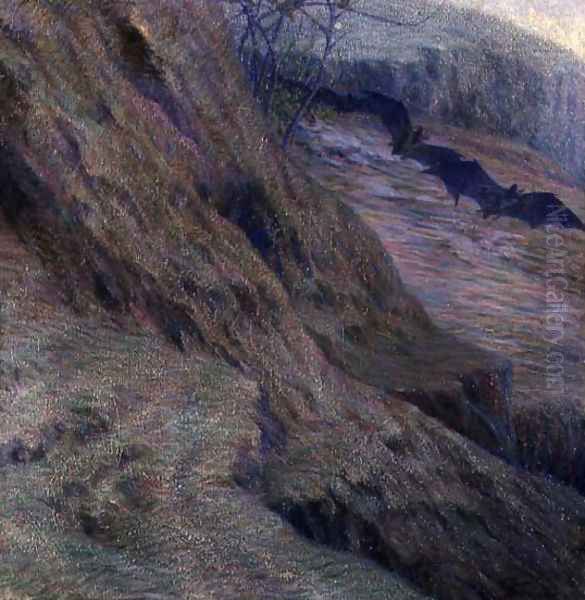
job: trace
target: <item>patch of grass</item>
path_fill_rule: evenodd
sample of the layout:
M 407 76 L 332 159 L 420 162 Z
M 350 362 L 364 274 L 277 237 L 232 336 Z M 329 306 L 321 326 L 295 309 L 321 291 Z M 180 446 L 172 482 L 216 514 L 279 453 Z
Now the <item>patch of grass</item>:
M 289 90 L 280 87 L 275 90 L 273 99 L 272 114 L 278 133 L 283 134 L 286 128 L 292 119 L 296 111 L 301 104 L 304 96 L 302 92 Z M 337 116 L 337 112 L 333 108 L 317 103 L 313 103 L 309 110 L 309 114 L 322 120 L 332 120 Z
M 71 412 L 78 416 L 88 418 L 92 416 L 95 412 L 96 399 L 88 394 L 82 394 L 72 400 L 70 408 Z

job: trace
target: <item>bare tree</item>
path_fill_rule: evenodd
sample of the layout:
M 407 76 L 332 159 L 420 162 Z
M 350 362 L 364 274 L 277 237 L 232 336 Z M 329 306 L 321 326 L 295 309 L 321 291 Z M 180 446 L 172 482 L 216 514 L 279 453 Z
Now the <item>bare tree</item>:
M 289 145 L 300 122 L 310 107 L 323 83 L 328 64 L 338 44 L 350 31 L 343 27 L 341 22 L 353 15 L 394 26 L 419 26 L 434 15 L 429 15 L 410 21 L 402 21 L 360 8 L 368 0 L 223 0 L 232 7 L 231 16 L 238 25 L 238 55 L 248 72 L 251 81 L 253 94 L 259 101 L 264 111 L 268 113 L 272 110 L 273 100 L 282 66 L 294 53 L 304 36 L 312 40 L 309 62 L 305 66 L 301 83 L 306 92 L 285 129 L 282 144 L 285 148 Z

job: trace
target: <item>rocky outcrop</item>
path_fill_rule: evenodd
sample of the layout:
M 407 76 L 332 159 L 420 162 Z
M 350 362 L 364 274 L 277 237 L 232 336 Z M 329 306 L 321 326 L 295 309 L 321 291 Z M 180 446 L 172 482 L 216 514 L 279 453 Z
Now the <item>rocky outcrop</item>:
M 520 472 L 497 458 L 513 451 L 513 430 L 507 411 L 509 368 L 505 360 L 442 333 L 408 292 L 378 239 L 349 209 L 297 173 L 281 155 L 248 96 L 217 4 L 200 0 L 170 2 L 25 3 L 16 8 L 0 7 L 0 105 L 2 338 L 0 350 L 1 388 L 0 580 L 7 591 L 35 597 L 143 597 L 296 598 L 304 596 L 370 598 L 421 598 L 427 591 L 443 598 L 486 597 L 509 598 L 510 590 L 575 598 L 582 586 L 580 565 L 585 507 L 577 494 Z M 289 474 L 302 484 L 291 492 Z M 533 553 L 521 539 L 540 544 Z M 332 516 L 331 505 L 345 517 Z

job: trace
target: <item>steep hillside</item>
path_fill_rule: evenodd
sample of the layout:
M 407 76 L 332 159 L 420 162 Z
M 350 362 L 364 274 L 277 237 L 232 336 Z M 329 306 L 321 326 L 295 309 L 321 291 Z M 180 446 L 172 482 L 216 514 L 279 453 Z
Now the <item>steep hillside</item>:
M 0 481 L 0 590 L 10 598 L 424 598 L 576 598 L 583 588 L 582 555 L 585 544 L 585 501 L 573 491 L 507 465 L 515 437 L 508 407 L 510 362 L 438 329 L 404 285 L 377 236 L 338 200 L 304 180 L 282 157 L 247 95 L 217 4 L 201 0 L 64 3 L 41 1 L 0 7 L 0 326 Z

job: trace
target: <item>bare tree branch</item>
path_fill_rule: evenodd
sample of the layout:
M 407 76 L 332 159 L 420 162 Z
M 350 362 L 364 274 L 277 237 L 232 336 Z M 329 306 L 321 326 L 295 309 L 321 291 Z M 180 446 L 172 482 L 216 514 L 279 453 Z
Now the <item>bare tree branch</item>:
M 355 16 L 384 25 L 396 27 L 419 27 L 441 12 L 442 4 L 433 12 L 414 20 L 400 20 L 363 9 L 359 0 L 222 0 L 225 4 L 237 7 L 230 15 L 233 20 L 240 23 L 240 36 L 237 50 L 239 59 L 247 68 L 254 94 L 267 114 L 272 110 L 274 94 L 282 64 L 292 55 L 295 46 L 302 38 L 305 25 L 309 27 L 320 41 L 314 44 L 311 56 L 305 63 L 305 75 L 301 77 L 308 92 L 299 105 L 285 131 L 282 141 L 284 148 L 290 143 L 299 124 L 323 84 L 326 69 L 334 50 L 351 31 L 341 29 L 341 22 L 348 17 Z M 291 39 L 285 51 L 282 39 L 285 32 Z

